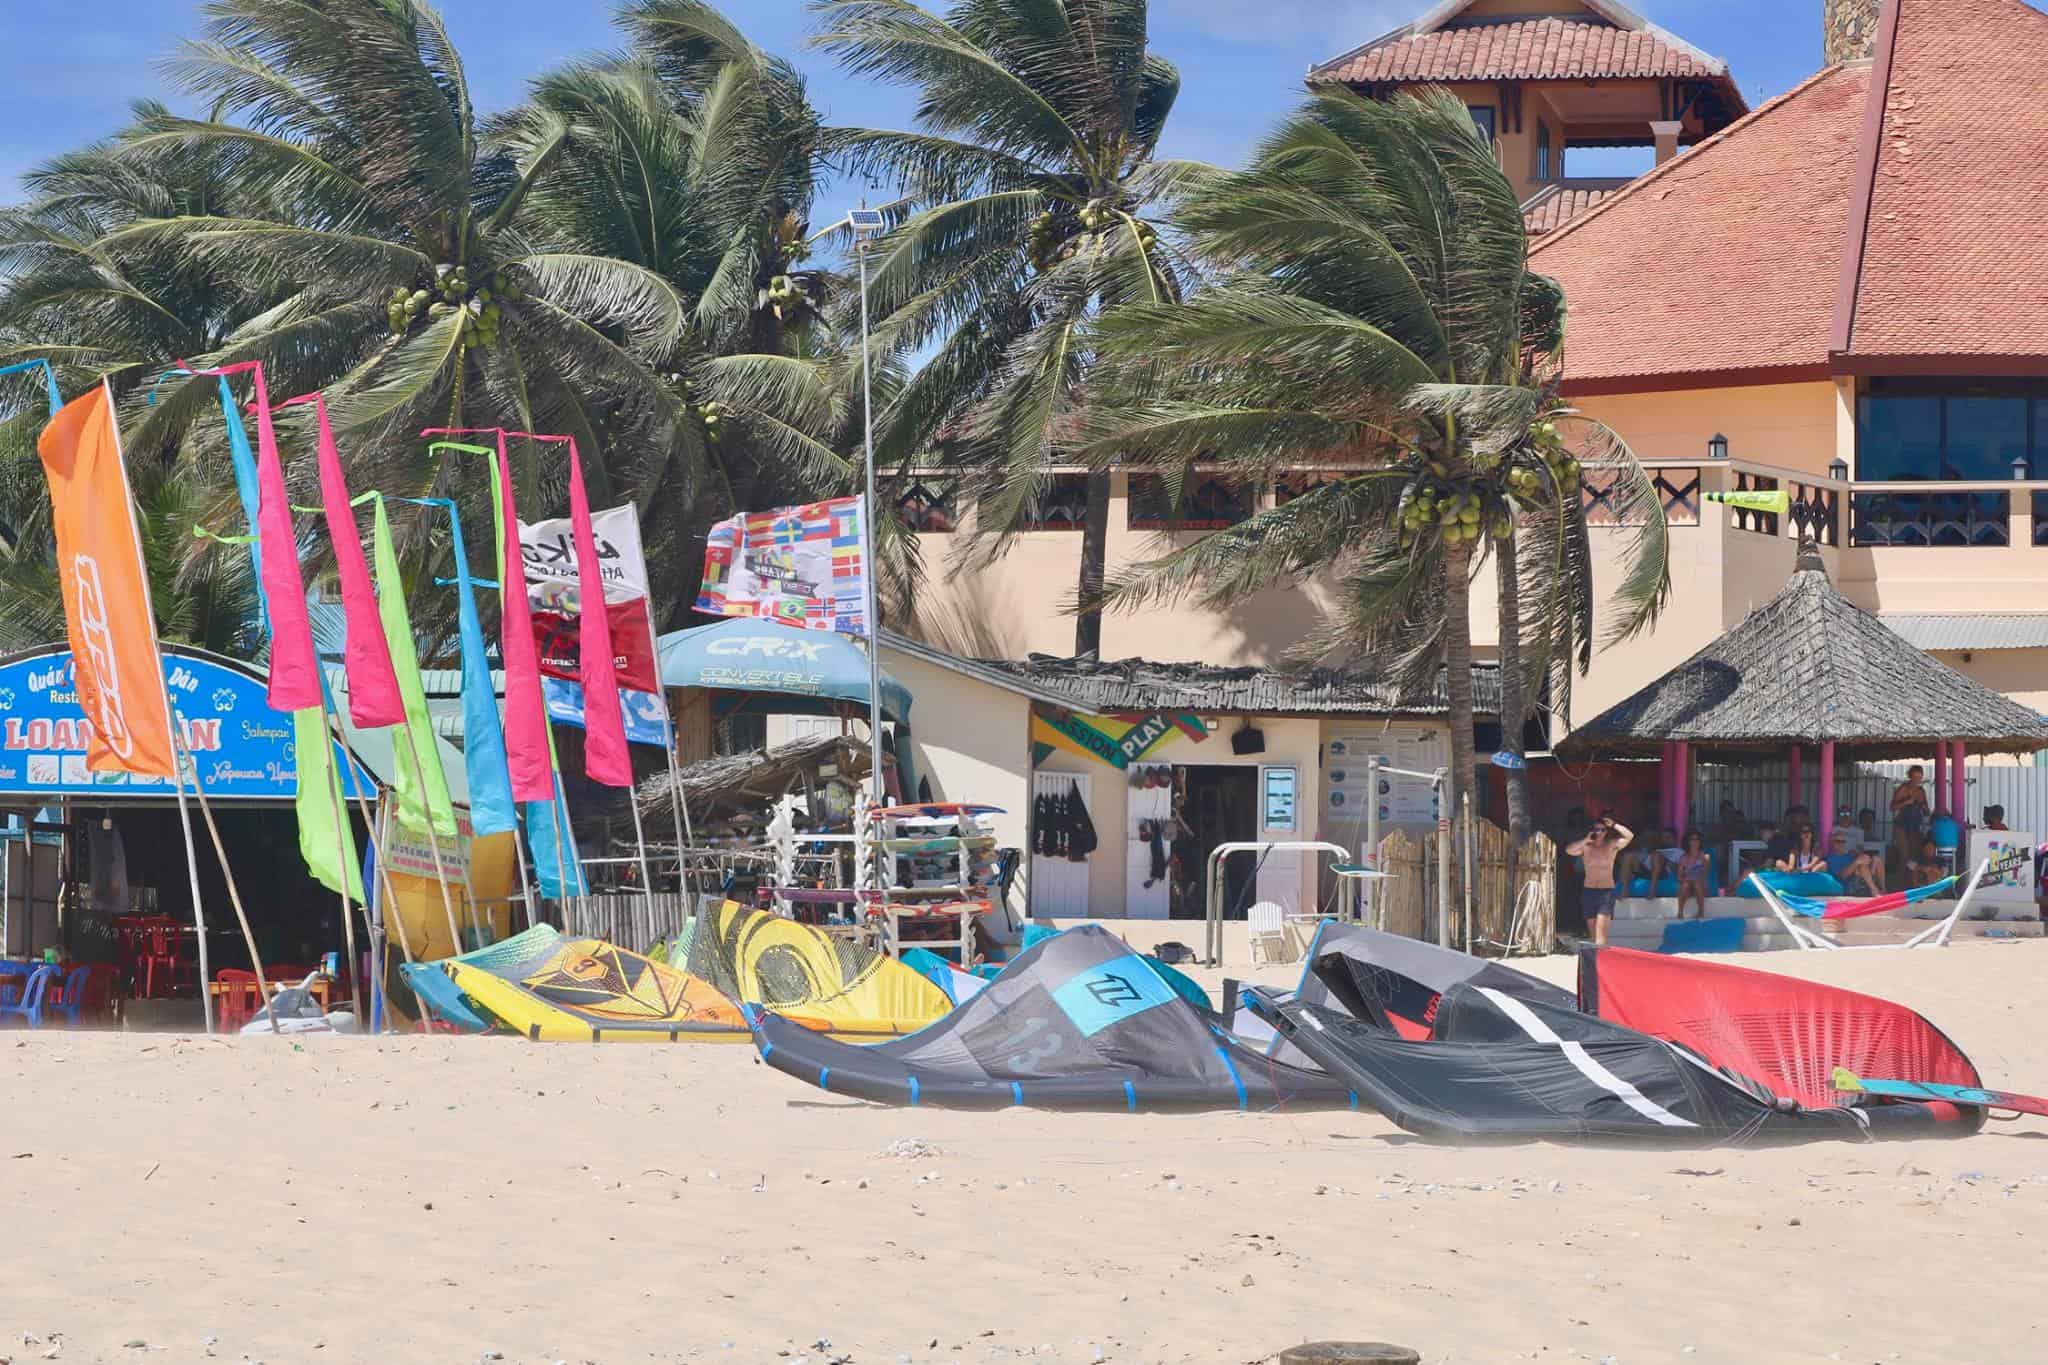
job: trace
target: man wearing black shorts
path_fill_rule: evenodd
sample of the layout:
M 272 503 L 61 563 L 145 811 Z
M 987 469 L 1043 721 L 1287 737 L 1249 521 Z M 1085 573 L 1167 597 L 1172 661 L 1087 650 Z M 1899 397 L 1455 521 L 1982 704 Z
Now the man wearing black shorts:
M 1619 854 L 1633 840 L 1632 832 L 1608 815 L 1598 819 L 1583 838 L 1567 846 L 1565 852 L 1582 860 L 1584 871 L 1583 911 L 1596 946 L 1607 944 L 1615 894 L 1615 868 Z

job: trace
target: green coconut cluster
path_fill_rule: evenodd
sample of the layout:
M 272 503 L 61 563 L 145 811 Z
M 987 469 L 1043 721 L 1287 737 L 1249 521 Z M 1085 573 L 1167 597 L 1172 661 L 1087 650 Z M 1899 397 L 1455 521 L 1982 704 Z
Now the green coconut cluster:
M 493 347 L 498 341 L 503 318 L 501 301 L 517 302 L 525 297 L 524 287 L 502 271 L 494 273 L 475 289 L 465 266 L 437 265 L 432 286 L 410 289 L 395 286 L 387 301 L 387 324 L 393 337 L 403 336 L 421 316 L 438 319 L 461 313 L 462 342 L 469 346 Z

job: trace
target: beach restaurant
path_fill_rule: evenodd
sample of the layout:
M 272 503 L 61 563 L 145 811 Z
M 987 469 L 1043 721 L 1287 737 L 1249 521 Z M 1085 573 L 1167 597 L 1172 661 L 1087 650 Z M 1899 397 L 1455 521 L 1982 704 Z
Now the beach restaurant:
M 299 782 L 292 717 L 269 709 L 263 673 L 242 663 L 187 646 L 163 646 L 164 677 L 194 761 L 204 812 L 188 786 L 200 903 L 196 909 L 176 790 L 170 781 L 87 769 L 88 725 L 76 698 L 71 651 L 55 644 L 0 659 L 0 807 L 8 816 L 0 872 L 0 965 L 50 961 L 85 971 L 89 1011 L 134 1023 L 197 1027 L 201 986 L 221 995 L 221 972 L 246 972 L 250 964 L 204 815 L 210 812 L 270 981 L 301 978 L 346 943 L 340 898 L 306 873 L 294 808 Z M 380 798 L 394 775 L 391 731 L 354 731 L 343 717 L 345 743 L 332 741 L 355 847 L 366 850 L 364 810 L 379 824 L 395 905 L 417 954 L 444 955 L 450 937 L 432 852 L 425 842 L 388 827 Z M 460 753 L 443 743 L 441 757 L 458 810 L 461 838 L 440 850 L 460 920 L 495 919 L 500 932 L 509 930 L 510 837 L 470 841 Z M 465 874 L 478 893 L 477 911 L 463 901 Z

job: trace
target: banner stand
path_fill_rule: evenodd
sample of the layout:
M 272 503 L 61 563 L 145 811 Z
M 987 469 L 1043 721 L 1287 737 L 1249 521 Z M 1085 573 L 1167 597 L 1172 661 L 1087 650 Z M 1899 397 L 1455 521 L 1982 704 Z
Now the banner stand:
M 224 876 L 230 899 L 249 954 L 264 1013 L 269 1020 L 273 1034 L 281 1033 L 275 1014 L 274 1005 L 254 936 L 238 891 L 238 886 L 202 784 L 197 779 L 197 766 L 185 741 L 183 716 L 174 710 L 172 733 L 181 766 L 189 760 L 195 774 L 193 788 Z M 202 981 L 202 991 L 210 997 L 210 983 Z

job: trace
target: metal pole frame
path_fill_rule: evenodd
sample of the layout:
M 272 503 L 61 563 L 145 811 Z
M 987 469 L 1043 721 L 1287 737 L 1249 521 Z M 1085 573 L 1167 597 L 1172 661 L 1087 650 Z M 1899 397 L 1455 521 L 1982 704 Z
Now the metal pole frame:
M 1368 870 L 1378 871 L 1381 841 L 1378 790 L 1382 759 L 1377 755 L 1369 755 L 1367 761 L 1368 791 L 1368 805 L 1366 813 L 1366 844 L 1361 861 Z M 1377 893 L 1376 879 L 1367 878 L 1362 889 L 1363 903 L 1361 907 L 1361 920 L 1376 930 L 1383 930 L 1384 901 Z
M 864 614 L 869 646 L 870 791 L 872 804 L 880 808 L 886 803 L 882 767 L 882 718 L 879 657 L 880 625 L 875 587 L 878 566 L 875 554 L 877 498 L 873 436 L 867 255 L 867 237 L 856 236 L 860 286 L 864 440 L 863 451 L 865 482 L 862 526 L 864 583 Z M 873 863 L 879 874 L 879 859 Z

